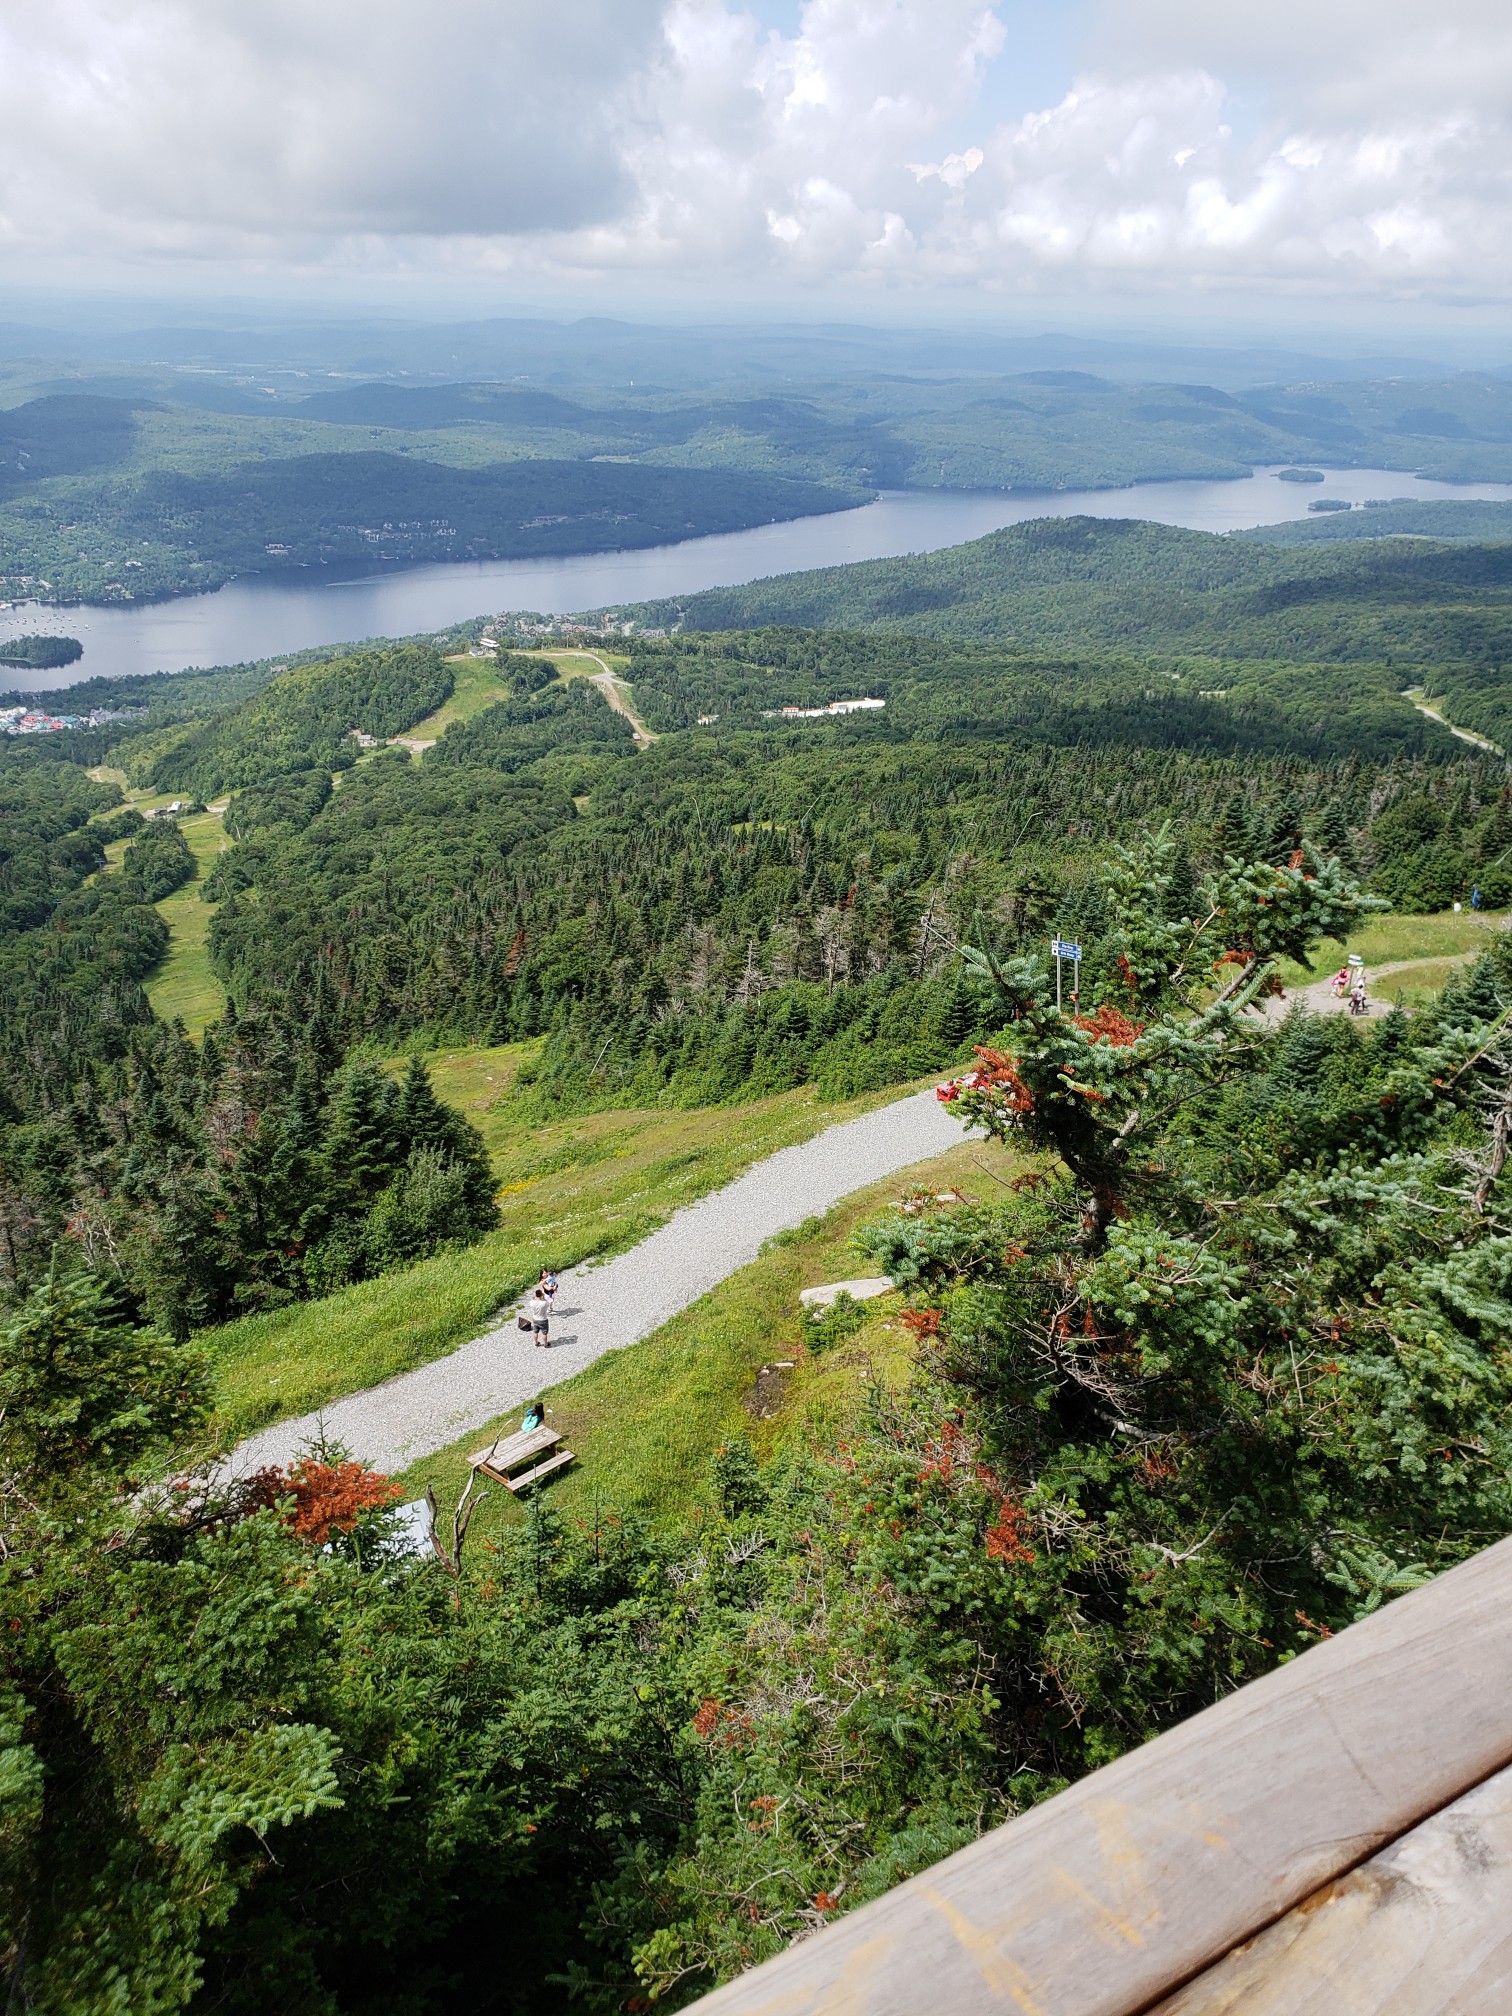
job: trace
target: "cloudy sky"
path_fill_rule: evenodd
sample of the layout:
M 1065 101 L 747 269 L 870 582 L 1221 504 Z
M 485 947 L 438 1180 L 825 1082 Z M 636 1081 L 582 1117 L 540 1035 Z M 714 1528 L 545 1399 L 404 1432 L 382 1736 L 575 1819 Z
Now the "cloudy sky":
M 1512 298 L 1512 4 L 1507 0 L 719 0 L 0 0 L 0 277 L 188 287 L 430 287 L 484 299 L 502 283 L 537 300 L 612 295 L 668 301 L 997 305 L 1082 299 L 1163 305 L 1257 297 L 1378 314 L 1384 305 L 1499 310 Z

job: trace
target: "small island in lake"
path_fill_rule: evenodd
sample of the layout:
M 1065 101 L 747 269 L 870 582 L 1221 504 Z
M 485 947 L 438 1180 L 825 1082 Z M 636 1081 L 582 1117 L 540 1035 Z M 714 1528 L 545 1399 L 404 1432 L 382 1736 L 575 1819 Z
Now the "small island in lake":
M 83 656 L 83 647 L 80 641 L 70 636 L 29 634 L 0 642 L 0 664 L 41 669 L 49 669 L 71 664 Z

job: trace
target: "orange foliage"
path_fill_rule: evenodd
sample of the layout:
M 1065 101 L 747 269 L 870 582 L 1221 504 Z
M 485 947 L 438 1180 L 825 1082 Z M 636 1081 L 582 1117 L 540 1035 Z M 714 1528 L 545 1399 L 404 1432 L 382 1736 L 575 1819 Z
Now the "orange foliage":
M 963 1430 L 957 1422 L 947 1420 L 924 1454 L 926 1458 L 918 1474 L 920 1483 L 936 1478 L 947 1483 L 953 1481 L 958 1466 L 971 1464 L 974 1453 Z
M 1113 1047 L 1128 1047 L 1133 1045 L 1147 1025 L 1132 1020 L 1110 1005 L 1105 1003 L 1091 1016 L 1074 1015 L 1072 1019 L 1077 1027 L 1097 1041 L 1104 1041 Z
M 695 1734 L 705 1741 L 720 1740 L 728 1749 L 738 1749 L 744 1746 L 754 1734 L 754 1723 L 749 1715 L 724 1707 L 711 1697 L 706 1697 L 692 1718 L 691 1725 Z
M 986 1531 L 985 1544 L 988 1558 L 1010 1565 L 1027 1565 L 1036 1559 L 1035 1551 L 1028 1541 L 1030 1522 L 1024 1507 L 1004 1495 L 998 1501 L 996 1522 Z
M 986 1491 L 992 1500 L 992 1522 L 985 1531 L 984 1542 L 988 1558 L 1012 1566 L 1028 1565 L 1037 1558 L 1029 1539 L 1032 1528 L 1028 1513 L 989 1464 L 981 1459 L 975 1444 L 959 1422 L 946 1419 L 934 1441 L 927 1448 L 917 1478 L 921 1484 L 936 1480 L 948 1486 L 968 1482 Z
M 1139 1475 L 1144 1482 L 1153 1484 L 1169 1480 L 1179 1474 L 1179 1465 L 1171 1455 L 1157 1450 L 1150 1450 L 1142 1456 L 1137 1466 Z
M 901 1312 L 901 1322 L 919 1341 L 939 1335 L 942 1319 L 942 1311 L 936 1308 L 908 1309 Z
M 1019 1076 L 1013 1059 L 1003 1052 L 976 1045 L 975 1054 L 980 1061 L 971 1081 L 971 1089 L 996 1093 L 1011 1112 L 1021 1116 L 1033 1111 L 1034 1101 L 1032 1093 Z
M 261 1470 L 247 1480 L 247 1502 L 253 1509 L 287 1503 L 286 1521 L 295 1533 L 317 1545 L 327 1545 L 333 1532 L 350 1533 L 364 1513 L 386 1507 L 403 1496 L 402 1486 L 354 1461 L 332 1464 L 305 1457 L 286 1469 L 272 1467 Z

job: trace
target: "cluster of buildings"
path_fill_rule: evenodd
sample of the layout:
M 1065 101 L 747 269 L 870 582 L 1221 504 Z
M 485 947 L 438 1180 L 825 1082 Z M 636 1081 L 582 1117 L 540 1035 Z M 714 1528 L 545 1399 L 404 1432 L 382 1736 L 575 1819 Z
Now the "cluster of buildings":
M 500 614 L 481 639 L 482 646 L 496 647 L 497 639 L 493 633 L 505 632 L 517 637 L 541 639 L 568 635 L 602 639 L 636 636 L 647 639 L 662 639 L 669 633 L 662 627 L 644 627 L 629 619 L 622 619 L 618 612 L 608 612 L 600 617 L 572 618 L 553 618 L 530 614 Z
M 145 715 L 147 708 L 97 709 L 86 715 L 58 714 L 16 706 L 0 711 L 0 733 L 15 736 L 96 727 Z
M 863 697 L 855 699 L 834 701 L 823 706 L 807 708 L 794 705 L 785 706 L 779 709 L 763 710 L 763 718 L 802 719 L 817 719 L 885 708 L 886 700 L 876 697 Z
M 0 710 L 0 732 L 13 736 L 52 732 L 88 725 L 85 717 L 69 715 L 51 715 L 41 711 L 16 707 Z

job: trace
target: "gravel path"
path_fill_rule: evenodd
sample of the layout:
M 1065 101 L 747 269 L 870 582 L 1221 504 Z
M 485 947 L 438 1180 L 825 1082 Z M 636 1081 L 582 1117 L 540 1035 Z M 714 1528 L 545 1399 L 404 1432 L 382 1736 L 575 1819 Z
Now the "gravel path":
M 1299 1000 L 1313 1013 L 1350 1013 L 1350 996 L 1336 996 L 1331 992 L 1331 974 L 1301 987 L 1290 987 L 1284 996 L 1267 996 L 1260 1005 L 1260 1011 L 1271 1023 L 1280 1023 Z M 1469 951 L 1387 963 L 1367 969 L 1367 1017 L 1381 1017 L 1390 1012 L 1393 1002 L 1374 991 L 1378 982 L 1416 968 L 1466 964 L 1478 957 L 1480 948 Z
M 638 747 L 647 748 L 657 738 L 635 711 L 631 703 L 629 684 L 597 653 L 584 648 L 576 651 L 552 653 L 553 658 L 572 656 L 587 658 L 602 667 L 601 672 L 588 676 L 603 694 L 611 709 L 628 721 Z
M 347 1397 L 314 1414 L 273 1426 L 240 1444 L 229 1460 L 233 1474 L 288 1461 L 320 1429 L 381 1471 L 400 1470 L 584 1368 L 607 1351 L 626 1347 L 644 1338 L 752 1260 L 766 1239 L 826 1210 L 853 1191 L 956 1147 L 965 1138 L 958 1122 L 928 1089 L 775 1153 L 734 1182 L 684 1208 L 640 1245 L 602 1265 L 582 1265 L 562 1273 L 549 1350 L 540 1350 L 516 1327 L 514 1318 L 440 1359 L 384 1384 Z

